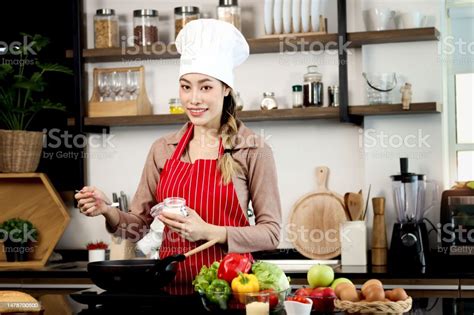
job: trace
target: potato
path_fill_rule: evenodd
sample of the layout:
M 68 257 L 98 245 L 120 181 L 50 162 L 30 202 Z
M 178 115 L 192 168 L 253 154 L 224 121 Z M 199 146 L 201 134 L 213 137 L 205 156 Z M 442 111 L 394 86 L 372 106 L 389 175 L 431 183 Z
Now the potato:
M 408 297 L 407 293 L 406 292 L 403 288 L 395 288 L 394 290 L 393 288 L 390 298 L 393 301 L 403 301 L 407 299 Z
M 340 299 L 345 301 L 358 302 L 359 300 L 359 296 L 354 286 L 346 286 L 340 290 Z
M 362 292 L 365 296 L 365 289 L 369 286 L 375 284 L 381 287 L 383 287 L 383 285 L 381 281 L 377 279 L 371 279 L 367 281 L 363 284 L 363 285 L 361 289 Z
M 334 291 L 337 297 L 340 298 L 340 292 L 344 289 L 348 287 L 352 287 L 356 288 L 355 287 L 352 283 L 341 283 L 336 286 Z

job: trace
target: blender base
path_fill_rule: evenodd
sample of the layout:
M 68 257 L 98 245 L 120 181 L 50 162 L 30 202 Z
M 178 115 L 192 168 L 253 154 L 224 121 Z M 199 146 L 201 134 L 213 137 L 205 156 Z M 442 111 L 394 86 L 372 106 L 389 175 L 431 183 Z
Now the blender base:
M 429 244 L 428 235 L 425 223 L 421 222 L 411 222 L 407 223 L 396 223 L 394 224 L 389 255 L 389 262 L 395 268 L 399 266 L 405 268 L 413 267 L 414 268 L 425 267 L 429 258 Z

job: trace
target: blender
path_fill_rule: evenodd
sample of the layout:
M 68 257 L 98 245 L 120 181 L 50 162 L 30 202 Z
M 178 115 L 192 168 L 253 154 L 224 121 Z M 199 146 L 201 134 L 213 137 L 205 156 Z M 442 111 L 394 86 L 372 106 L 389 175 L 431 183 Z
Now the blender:
M 397 221 L 394 225 L 393 230 L 390 249 L 391 262 L 396 266 L 411 267 L 425 267 L 429 250 L 429 244 L 426 226 L 423 221 L 423 217 L 425 209 L 426 181 L 427 176 L 408 172 L 408 158 L 400 158 L 400 175 L 391 175 L 394 201 L 395 208 L 397 216 Z

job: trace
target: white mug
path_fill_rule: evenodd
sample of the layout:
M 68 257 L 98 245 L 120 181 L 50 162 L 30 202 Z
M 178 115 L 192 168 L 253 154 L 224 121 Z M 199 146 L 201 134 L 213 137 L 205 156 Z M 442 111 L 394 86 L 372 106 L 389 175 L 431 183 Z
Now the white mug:
M 426 26 L 428 17 L 420 12 L 416 11 L 415 12 L 411 12 L 401 13 L 401 14 L 397 16 L 396 21 L 397 19 L 397 28 L 400 29 L 420 28 Z
M 379 31 L 392 29 L 395 27 L 394 23 L 394 19 L 397 12 L 389 9 L 385 9 L 373 8 L 374 9 L 364 10 L 363 13 L 363 18 L 367 31 Z

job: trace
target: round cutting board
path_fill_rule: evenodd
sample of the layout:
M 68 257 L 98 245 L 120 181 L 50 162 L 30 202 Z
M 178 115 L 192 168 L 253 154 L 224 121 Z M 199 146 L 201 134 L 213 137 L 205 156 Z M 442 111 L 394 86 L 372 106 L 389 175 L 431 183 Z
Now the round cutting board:
M 329 191 L 327 187 L 327 181 L 329 170 L 327 167 L 318 167 L 316 170 L 317 188 L 315 192 L 307 194 L 302 197 L 296 202 L 291 211 L 289 221 L 289 237 L 296 249 L 303 255 L 312 259 L 331 259 L 340 255 L 340 238 L 339 231 L 341 223 L 345 223 L 347 219 L 342 196 L 334 192 Z

